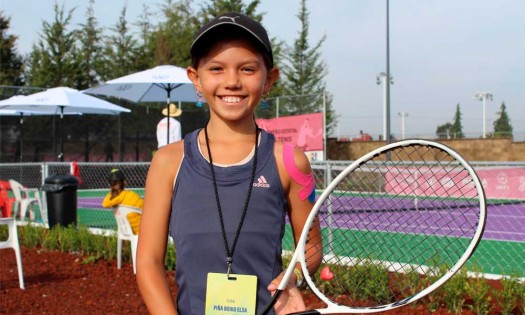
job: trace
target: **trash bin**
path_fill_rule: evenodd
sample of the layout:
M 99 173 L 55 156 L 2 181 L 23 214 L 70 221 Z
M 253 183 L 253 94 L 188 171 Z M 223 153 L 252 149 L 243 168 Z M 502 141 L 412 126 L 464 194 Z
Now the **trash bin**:
M 55 225 L 68 226 L 72 224 L 76 227 L 77 215 L 77 196 L 78 180 L 75 176 L 69 175 L 51 175 L 45 179 L 42 189 L 46 194 L 48 218 L 48 223 L 50 228 L 53 228 Z

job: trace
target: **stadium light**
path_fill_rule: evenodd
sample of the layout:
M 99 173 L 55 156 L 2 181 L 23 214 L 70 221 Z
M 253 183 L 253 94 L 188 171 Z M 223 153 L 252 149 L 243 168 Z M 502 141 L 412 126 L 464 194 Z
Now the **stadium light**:
M 474 95 L 474 99 L 479 100 L 477 101 L 482 101 L 483 109 L 483 125 L 482 123 L 483 128 L 482 137 L 485 138 L 486 138 L 486 100 L 493 100 L 493 96 L 491 93 L 485 92 L 479 92 Z
M 390 81 L 386 83 L 386 79 L 387 75 L 385 72 L 382 72 L 376 76 L 376 82 L 379 86 L 383 81 L 384 83 L 383 96 L 383 140 L 387 141 L 388 134 L 390 134 L 389 129 L 389 125 L 388 121 L 389 119 L 388 88 L 388 83 L 393 84 L 393 78 L 394 77 L 390 76 Z
M 405 138 L 405 117 L 407 117 L 409 116 L 407 112 L 401 111 L 403 112 L 398 112 L 398 114 L 401 118 L 401 132 L 402 140 L 406 139 Z

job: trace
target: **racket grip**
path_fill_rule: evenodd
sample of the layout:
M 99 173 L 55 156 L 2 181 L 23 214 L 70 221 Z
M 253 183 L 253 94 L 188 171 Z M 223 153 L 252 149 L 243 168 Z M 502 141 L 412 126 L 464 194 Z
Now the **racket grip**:
M 293 313 L 287 314 L 290 315 L 315 315 L 322 314 L 316 310 L 308 310 L 310 311 L 306 311 Z
M 272 309 L 280 295 L 282 291 L 277 289 L 275 293 L 270 300 L 258 314 L 259 315 L 265 315 Z

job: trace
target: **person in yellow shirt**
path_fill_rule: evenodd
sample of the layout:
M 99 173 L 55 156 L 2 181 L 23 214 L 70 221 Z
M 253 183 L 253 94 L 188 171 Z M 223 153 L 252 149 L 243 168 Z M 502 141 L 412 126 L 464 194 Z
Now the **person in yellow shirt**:
M 111 188 L 110 192 L 105 197 L 101 205 L 105 208 L 114 208 L 120 205 L 124 205 L 142 209 L 144 201 L 142 197 L 133 191 L 125 189 L 126 180 L 124 175 L 119 169 L 113 169 L 108 178 Z M 140 223 L 140 214 L 136 213 L 129 213 L 127 217 L 133 230 L 134 234 L 138 234 Z

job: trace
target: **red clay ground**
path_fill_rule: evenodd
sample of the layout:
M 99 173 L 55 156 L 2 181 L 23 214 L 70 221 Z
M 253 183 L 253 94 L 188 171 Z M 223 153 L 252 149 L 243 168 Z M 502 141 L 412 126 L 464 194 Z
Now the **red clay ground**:
M 99 260 L 95 262 L 85 263 L 81 256 L 54 251 L 44 251 L 22 248 L 22 257 L 26 290 L 19 289 L 17 272 L 14 252 L 9 249 L 0 250 L 0 314 L 148 314 L 147 310 L 141 299 L 135 280 L 130 263 L 123 263 L 122 270 L 117 270 L 116 261 Z M 417 308 L 408 306 L 403 308 L 383 313 L 387 315 L 410 314 L 431 314 L 421 306 Z M 309 308 L 318 308 L 322 305 L 315 296 L 305 293 L 305 299 Z M 170 280 L 170 285 L 173 285 L 174 272 L 168 272 Z M 450 314 L 445 309 L 432 314 Z M 472 314 L 470 311 L 463 314 Z

